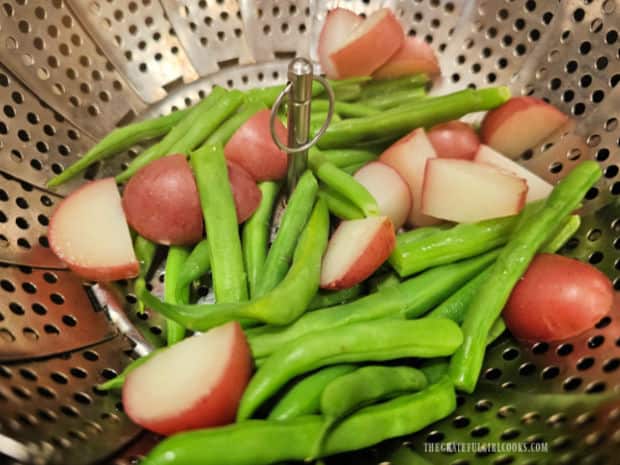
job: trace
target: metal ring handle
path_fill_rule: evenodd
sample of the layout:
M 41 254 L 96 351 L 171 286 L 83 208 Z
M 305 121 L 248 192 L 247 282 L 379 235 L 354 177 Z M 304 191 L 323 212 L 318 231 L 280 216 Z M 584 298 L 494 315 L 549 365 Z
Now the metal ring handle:
M 292 154 L 303 152 L 307 150 L 317 143 L 319 139 L 326 131 L 331 121 L 335 108 L 335 96 L 333 90 L 326 79 L 321 76 L 313 76 L 313 80 L 318 81 L 324 88 L 328 95 L 329 106 L 328 107 L 327 118 L 317 133 L 310 141 L 299 147 L 292 148 L 282 143 L 275 131 L 275 119 L 284 98 L 289 92 L 291 87 L 291 83 L 288 83 L 279 95 L 274 103 L 270 117 L 270 130 L 272 138 L 278 147 L 287 153 Z

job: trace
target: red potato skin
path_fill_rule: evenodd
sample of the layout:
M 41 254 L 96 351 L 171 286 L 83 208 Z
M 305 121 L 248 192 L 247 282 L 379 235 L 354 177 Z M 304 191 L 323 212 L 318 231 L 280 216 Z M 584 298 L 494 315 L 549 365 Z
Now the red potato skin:
M 483 119 L 480 130 L 480 138 L 483 143 L 489 145 L 492 137 L 500 126 L 515 113 L 525 110 L 534 105 L 544 105 L 557 112 L 557 119 L 565 119 L 568 123 L 568 117 L 555 107 L 538 98 L 526 96 L 512 98 L 502 105 L 488 112 Z
M 614 291 L 611 283 L 605 275 L 593 266 L 570 258 L 552 254 L 539 254 L 534 259 L 523 277 L 515 287 L 503 312 L 503 316 L 507 326 L 513 335 L 521 339 L 533 341 L 550 341 L 566 339 L 577 335 L 591 328 L 612 309 L 614 297 Z
M 190 245 L 200 241 L 203 234 L 203 220 L 198 192 L 191 168 L 184 155 L 176 154 L 152 162 L 137 172 L 128 182 L 123 193 L 123 208 L 130 226 L 144 237 L 159 244 L 170 245 Z
M 440 74 L 440 67 L 436 56 L 431 46 L 421 38 L 413 36 L 405 38 L 402 46 L 386 63 L 373 73 L 373 78 L 378 79 L 391 79 L 418 73 L 425 73 L 432 77 Z
M 429 131 L 428 136 L 430 141 L 436 151 L 439 158 L 452 158 L 469 160 L 473 160 L 480 147 L 480 140 L 476 132 L 467 124 L 460 121 L 452 121 L 432 127 Z
M 385 17 L 373 28 L 372 33 L 365 34 L 331 54 L 330 57 L 340 79 L 359 76 L 369 76 L 391 58 L 402 46 L 405 36 L 399 21 L 389 9 Z
M 332 47 L 335 33 L 340 39 L 347 36 L 363 19 L 352 11 L 339 7 L 331 10 L 327 13 L 327 17 L 321 32 L 318 43 L 318 53 L 319 61 L 324 71 L 328 78 L 334 79 L 338 78 L 334 66 L 329 57 Z M 331 24 L 334 21 L 339 21 L 339 24 L 335 26 Z M 346 19 L 346 27 L 341 19 Z M 341 44 L 338 44 L 334 49 L 340 48 Z M 335 31 L 331 29 L 336 27 Z
M 388 218 L 377 231 L 369 245 L 352 265 L 346 273 L 340 278 L 320 286 L 324 289 L 331 290 L 340 290 L 349 288 L 358 284 L 365 280 L 369 277 L 388 259 L 396 244 L 395 231 L 392 223 Z
M 223 373 L 223 379 L 210 393 L 196 404 L 178 412 L 176 416 L 163 420 L 146 423 L 133 416 L 130 403 L 123 397 L 123 405 L 128 416 L 135 422 L 156 433 L 166 436 L 183 431 L 220 426 L 234 422 L 240 400 L 251 376 L 252 370 L 252 359 L 250 349 L 240 325 L 235 322 L 235 344 L 228 353 L 232 355 Z M 127 376 L 126 383 L 132 383 L 132 372 Z
M 225 146 L 224 152 L 227 159 L 236 163 L 243 168 L 257 181 L 280 180 L 287 174 L 288 160 L 287 154 L 278 148 L 272 140 L 270 129 L 270 111 L 266 109 L 260 111 L 254 115 L 239 128 Z M 282 142 L 286 144 L 288 137 L 287 128 L 276 118 L 275 125 L 275 131 Z
M 262 194 L 255 181 L 249 173 L 236 163 L 231 161 L 227 161 L 228 176 L 231 184 L 232 193 L 234 198 L 237 214 L 238 223 L 241 224 L 251 217 L 258 207 L 262 198 Z

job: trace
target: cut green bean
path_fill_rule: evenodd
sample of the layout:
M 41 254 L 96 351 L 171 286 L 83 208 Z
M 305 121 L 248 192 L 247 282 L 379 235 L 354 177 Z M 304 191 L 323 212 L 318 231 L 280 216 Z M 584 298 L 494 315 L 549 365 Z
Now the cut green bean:
M 221 124 L 207 139 L 205 143 L 209 145 L 220 144 L 224 145 L 228 142 L 235 132 L 253 116 L 258 112 L 266 108 L 266 107 L 261 101 L 248 101 L 243 106 L 238 113 L 233 115 Z
M 188 285 L 180 290 L 178 284 L 180 274 L 186 261 L 190 254 L 187 248 L 180 246 L 171 246 L 168 251 L 165 269 L 164 294 L 164 301 L 172 304 L 181 303 L 188 304 L 190 294 Z M 167 319 L 167 345 L 171 346 L 184 339 L 185 335 L 185 328 L 174 320 Z
M 367 104 L 342 102 L 343 101 L 336 101 L 334 111 L 343 117 L 358 117 L 375 115 L 380 113 L 378 107 L 373 108 Z M 327 112 L 329 109 L 329 100 L 317 99 L 312 100 L 311 106 L 312 112 Z
M 285 344 L 291 343 L 306 335 L 349 325 L 353 323 L 377 320 L 384 318 L 416 318 L 443 301 L 457 289 L 493 262 L 499 252 L 495 251 L 471 259 L 431 269 L 394 287 L 387 288 L 381 291 L 343 305 L 313 311 L 304 315 L 288 327 L 269 326 L 245 331 L 255 358 L 261 358 L 271 354 Z
M 497 87 L 477 90 L 470 89 L 439 97 L 430 97 L 414 103 L 409 107 L 386 111 L 379 115 L 350 119 L 332 124 L 318 142 L 318 146 L 322 149 L 351 146 L 357 143 L 385 137 L 399 137 L 418 127 L 428 127 L 443 122 L 457 119 L 469 113 L 488 110 L 495 108 L 507 101 L 510 97 L 510 91 L 505 87 Z
M 258 284 L 262 275 L 267 255 L 267 250 L 271 221 L 275 203 L 279 189 L 279 185 L 274 182 L 264 182 L 258 185 L 262 194 L 261 201 L 258 208 L 250 218 L 245 222 L 242 232 L 242 247 L 245 265 L 247 272 L 251 299 L 257 297 Z
M 358 149 L 335 149 L 333 150 L 326 150 L 320 152 L 324 159 L 334 164 L 335 166 L 340 167 L 349 166 L 354 164 L 367 163 L 377 160 L 378 157 L 376 153 L 371 151 Z M 313 148 L 312 150 L 313 154 L 319 150 Z
M 404 105 L 408 105 L 425 97 L 426 95 L 426 91 L 423 87 L 419 87 L 409 90 L 405 90 L 378 96 L 372 98 L 360 100 L 358 104 L 372 108 L 378 111 L 392 109 Z M 369 116 L 367 115 L 356 115 L 359 116 Z
M 386 80 L 374 80 L 365 84 L 362 89 L 360 99 L 366 99 L 411 89 L 419 88 L 423 88 L 430 82 L 430 78 L 425 74 L 416 74 L 403 77 Z
M 210 255 L 208 239 L 203 239 L 202 241 L 195 245 L 190 254 L 185 261 L 178 277 L 177 292 L 177 296 L 184 292 L 186 288 L 190 289 L 191 284 L 195 281 L 203 277 L 210 269 Z
M 344 364 L 346 365 L 337 365 L 324 368 L 303 378 L 292 387 L 285 394 L 272 409 L 268 417 L 269 420 L 285 421 L 305 415 L 316 414 L 320 412 L 321 397 L 324 389 L 329 383 L 338 378 L 355 370 L 357 366 Z
M 340 305 L 351 301 L 360 296 L 362 292 L 362 286 L 359 284 L 349 288 L 336 291 L 321 291 L 315 295 L 308 307 L 308 311 Z
M 191 109 L 178 110 L 164 116 L 137 122 L 115 129 L 107 135 L 75 162 L 59 174 L 50 179 L 47 184 L 48 187 L 56 187 L 71 179 L 94 163 L 101 161 L 130 148 L 138 143 L 164 136 L 192 110 Z
M 281 220 L 280 227 L 267 255 L 257 288 L 256 295 L 260 297 L 275 288 L 285 276 L 287 272 L 300 235 L 304 228 L 312 212 L 318 191 L 318 184 L 311 171 L 306 171 L 301 177 L 295 189 L 291 195 Z
M 359 170 L 367 164 L 366 162 L 360 162 L 362 163 L 358 163 L 350 165 L 344 166 L 340 169 L 344 172 L 352 176 Z
M 134 242 L 134 251 L 140 266 L 139 276 L 134 280 L 134 294 L 137 296 L 142 290 L 146 288 L 146 280 L 157 251 L 157 245 L 140 235 L 136 235 Z M 138 298 L 137 303 L 137 309 L 138 313 L 144 313 L 144 304 Z
M 369 282 L 371 292 L 378 292 L 391 287 L 395 287 L 401 284 L 401 280 L 397 274 L 392 272 L 388 272 L 371 278 Z
M 293 259 L 293 263 L 285 278 L 275 289 L 261 297 L 246 302 L 236 303 L 181 305 L 167 304 L 145 291 L 141 296 L 149 307 L 193 330 L 203 331 L 230 321 L 247 319 L 275 325 L 286 325 L 297 319 L 303 313 L 318 290 L 319 285 L 322 257 L 328 242 L 329 220 L 328 211 L 322 200 L 319 200 L 299 240 Z
M 365 216 L 375 216 L 379 214 L 379 210 L 376 199 L 370 194 L 366 188 L 350 175 L 346 173 L 322 156 L 320 152 L 316 151 L 311 153 L 309 160 L 310 165 L 318 178 L 330 188 L 341 195 L 355 205 L 363 212 Z
M 247 279 L 244 266 L 235 205 L 228 176 L 222 145 L 202 147 L 191 154 L 191 164 L 195 176 L 206 226 L 206 230 L 211 246 L 209 247 L 214 291 L 218 303 L 236 303 L 248 300 Z
M 403 247 L 418 241 L 419 240 L 427 237 L 446 229 L 446 226 L 428 226 L 424 227 L 420 227 L 404 232 L 397 234 L 396 238 L 397 246 Z
M 463 325 L 465 336 L 463 345 L 452 358 L 450 366 L 450 375 L 458 388 L 467 392 L 472 392 L 476 385 L 482 364 L 488 335 L 492 324 L 496 320 L 509 297 L 513 287 L 525 271 L 540 246 L 552 235 L 555 228 L 579 205 L 586 193 L 602 175 L 599 164 L 593 161 L 585 161 L 575 167 L 557 184 L 545 203 L 543 210 L 520 227 L 502 251 L 493 267 L 488 280 L 483 283 L 467 309 Z
M 326 203 L 330 213 L 339 218 L 345 220 L 350 220 L 361 219 L 365 217 L 364 213 L 355 205 L 334 190 L 329 188 L 322 188 L 319 192 L 319 197 L 323 199 Z

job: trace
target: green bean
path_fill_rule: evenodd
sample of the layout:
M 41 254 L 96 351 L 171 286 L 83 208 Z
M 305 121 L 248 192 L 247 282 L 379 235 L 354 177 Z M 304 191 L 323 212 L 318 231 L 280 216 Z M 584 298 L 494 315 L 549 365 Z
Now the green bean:
M 294 385 L 278 402 L 270 412 L 268 419 L 280 421 L 288 420 L 302 416 L 319 413 L 321 400 L 321 396 L 325 387 L 335 379 L 347 374 L 356 369 L 355 365 L 344 364 L 331 366 L 322 369 L 303 378 Z
M 250 101 L 245 103 L 237 114 L 233 115 L 221 124 L 206 140 L 205 144 L 211 145 L 220 144 L 224 145 L 228 142 L 235 132 L 253 116 L 258 112 L 266 108 L 266 107 L 261 101 Z
M 374 152 L 366 150 L 354 149 L 337 149 L 333 150 L 320 151 L 321 155 L 328 161 L 339 167 L 349 166 L 353 164 L 366 163 L 377 160 L 377 154 Z M 311 151 L 314 153 L 318 152 L 318 149 L 312 147 Z
M 329 225 L 329 215 L 323 202 L 319 200 L 299 240 L 294 256 L 292 265 L 284 280 L 273 290 L 261 297 L 250 301 L 238 303 L 200 304 L 190 305 L 172 305 L 161 301 L 145 290 L 141 296 L 149 307 L 177 321 L 190 330 L 203 331 L 215 326 L 234 320 L 248 319 L 278 325 L 286 325 L 299 317 L 306 309 L 319 287 L 322 256 L 327 245 Z
M 401 284 L 401 281 L 397 274 L 389 272 L 370 278 L 369 283 L 371 292 L 378 292 L 388 288 L 395 287 Z
M 397 236 L 396 245 L 388 261 L 401 277 L 405 277 L 435 266 L 474 256 L 495 248 L 506 243 L 518 220 L 518 214 L 508 217 L 498 218 L 467 224 L 459 224 L 451 228 L 438 231 L 413 241 L 406 234 Z
M 423 390 L 427 385 L 427 379 L 422 372 L 414 368 L 406 366 L 366 366 L 339 377 L 328 384 L 322 393 L 320 403 L 321 413 L 327 418 L 318 440 L 314 457 L 320 456 L 323 445 L 324 439 L 337 423 L 340 422 L 354 411 L 362 407 L 403 394 Z
M 453 322 L 446 319 L 422 319 L 405 321 L 387 319 L 369 322 L 355 323 L 342 328 L 332 328 L 319 333 L 309 334 L 291 344 L 287 344 L 271 355 L 259 369 L 249 383 L 241 399 L 237 415 L 238 421 L 250 418 L 257 408 L 276 393 L 283 385 L 296 376 L 325 366 L 344 363 L 391 360 L 409 357 L 417 357 L 428 358 L 452 354 L 462 342 L 461 329 Z
M 358 100 L 361 95 L 362 90 L 362 86 L 359 84 L 349 84 L 340 86 L 333 88 L 336 100 L 339 101 L 348 102 Z
M 189 256 L 189 252 L 185 247 L 179 246 L 171 246 L 168 251 L 165 269 L 164 294 L 164 301 L 173 304 L 180 303 L 189 304 L 189 286 L 179 290 L 178 279 L 185 262 Z M 185 328 L 181 325 L 173 320 L 167 319 L 167 344 L 170 346 L 184 339 L 185 335 Z
M 322 128 L 325 123 L 327 115 L 325 113 L 322 118 L 315 116 L 318 114 L 314 113 L 314 119 L 311 115 L 310 128 L 310 134 L 313 135 L 317 133 Z M 332 124 L 338 121 L 341 121 L 342 119 L 336 112 L 332 117 L 330 124 Z M 284 118 L 283 124 L 287 125 L 288 123 L 287 118 Z
M 154 355 L 164 349 L 156 349 L 151 352 L 145 355 L 134 360 L 125 367 L 122 372 L 113 378 L 101 384 L 97 385 L 97 390 L 104 391 L 120 389 L 122 388 L 125 381 L 130 372 L 142 365 L 147 361 Z
M 489 345 L 502 335 L 506 329 L 505 323 L 502 317 L 500 315 L 495 321 L 491 327 L 488 334 L 487 338 L 486 345 Z
M 250 218 L 245 222 L 242 232 L 242 247 L 245 265 L 247 272 L 250 291 L 250 295 L 253 299 L 257 296 L 258 284 L 263 273 L 267 252 L 269 233 L 274 206 L 278 193 L 280 187 L 278 183 L 268 181 L 258 184 L 262 194 L 261 201 L 258 208 Z
M 323 308 L 329 307 L 346 303 L 358 297 L 362 291 L 362 286 L 359 284 L 346 289 L 335 291 L 322 291 L 316 294 L 310 303 L 307 309 L 308 311 Z
M 277 286 L 285 276 L 289 268 L 291 259 L 295 250 L 298 239 L 312 213 L 318 191 L 318 184 L 311 171 L 306 171 L 301 177 L 295 189 L 291 195 L 283 214 L 278 232 L 268 252 L 257 288 L 256 295 L 259 297 L 266 294 Z
M 360 100 L 359 104 L 362 104 L 377 110 L 386 110 L 395 108 L 406 104 L 410 104 L 415 101 L 422 99 L 426 96 L 426 91 L 422 86 L 417 88 L 411 89 L 378 96 L 368 99 Z M 369 116 L 367 115 L 357 115 L 360 116 Z
M 369 193 L 367 189 L 350 175 L 346 173 L 325 158 L 318 152 L 312 152 L 308 162 L 318 178 L 330 188 L 344 197 L 356 206 L 367 216 L 375 216 L 379 214 L 379 209 L 375 198 Z
M 202 147 L 191 154 L 191 165 L 193 169 L 200 197 L 207 233 L 211 246 L 209 247 L 214 291 L 218 303 L 235 303 L 247 300 L 248 296 L 247 283 L 238 229 L 236 209 L 228 177 L 226 163 L 222 145 Z
M 310 415 L 285 421 L 263 420 L 252 420 L 221 427 L 185 432 L 166 438 L 155 447 L 141 463 L 145 465 L 265 465 L 290 461 L 303 461 L 310 456 L 324 422 L 322 416 Z M 338 425 L 325 441 L 325 456 L 365 448 L 389 439 L 411 434 L 451 414 L 457 406 L 453 385 L 445 378 L 422 391 L 364 408 Z M 243 446 L 232 448 L 230 444 Z
M 467 392 L 474 390 L 482 364 L 485 348 L 485 343 L 491 326 L 500 313 L 509 297 L 513 287 L 525 271 L 540 246 L 547 240 L 559 223 L 577 207 L 586 193 L 601 176 L 601 169 L 595 161 L 585 161 L 575 167 L 556 186 L 548 198 L 542 211 L 524 223 L 514 234 L 509 243 L 505 246 L 493 267 L 488 280 L 484 282 L 468 307 L 463 325 L 465 336 L 464 344 L 456 353 L 452 359 L 450 367 L 450 374 L 457 387 Z
M 157 251 L 157 245 L 140 235 L 136 235 L 134 242 L 134 251 L 138 260 L 140 267 L 139 275 L 134 282 L 134 292 L 137 296 L 141 290 L 146 288 L 146 279 Z M 144 313 L 144 305 L 138 298 L 137 305 L 137 309 L 138 313 Z
M 369 116 L 378 114 L 381 112 L 376 108 L 374 108 L 366 104 L 356 103 L 349 103 L 340 101 L 336 101 L 334 107 L 335 112 L 344 117 L 354 117 Z M 317 99 L 312 101 L 311 106 L 312 112 L 327 112 L 329 109 L 329 100 Z
M 310 118 L 310 122 L 311 128 L 315 128 L 313 127 L 320 128 L 327 119 L 328 112 L 314 111 L 311 114 Z
M 191 252 L 185 261 L 178 277 L 177 290 L 177 296 L 184 292 L 186 288 L 189 289 L 191 284 L 206 274 L 210 268 L 210 255 L 208 239 L 204 238 L 202 241 L 195 245 Z
M 427 237 L 446 229 L 446 227 L 442 226 L 428 226 L 424 227 L 420 227 L 404 232 L 397 234 L 396 238 L 397 246 L 402 247 L 407 246 L 423 238 L 427 238 Z
M 362 89 L 361 95 L 361 99 L 366 99 L 397 92 L 405 90 L 409 90 L 421 87 L 423 88 L 430 82 L 430 78 L 425 74 L 416 74 L 399 78 L 384 80 L 374 80 L 365 84 Z
M 345 120 L 332 124 L 318 142 L 320 149 L 350 146 L 357 143 L 387 136 L 398 137 L 418 127 L 427 127 L 446 121 L 457 119 L 469 113 L 493 109 L 506 101 L 510 98 L 510 91 L 505 87 L 497 87 L 478 90 L 470 89 L 439 97 L 429 97 L 419 102 L 415 102 L 409 107 L 386 111 L 378 115 Z
M 277 85 L 261 88 L 256 88 L 246 91 L 246 96 L 248 100 L 254 101 L 258 101 L 264 104 L 266 107 L 271 108 L 280 94 L 281 94 L 285 87 L 285 85 Z M 314 81 L 312 84 L 312 96 L 315 97 L 323 93 L 324 89 L 320 83 Z
M 284 345 L 296 341 L 309 334 L 318 333 L 334 328 L 339 328 L 354 323 L 370 321 L 386 318 L 416 318 L 444 300 L 458 288 L 494 261 L 499 251 L 494 251 L 475 258 L 431 269 L 394 287 L 390 287 L 352 302 L 334 307 L 314 311 L 304 315 L 288 327 L 266 327 L 255 330 L 247 330 L 246 335 L 255 358 L 260 358 L 269 355 Z
M 352 176 L 359 170 L 367 164 L 366 162 L 360 162 L 362 163 L 358 163 L 350 165 L 345 166 L 341 168 L 342 171 Z
M 130 148 L 138 143 L 163 136 L 167 133 L 189 113 L 192 109 L 176 110 L 170 114 L 129 124 L 115 129 L 107 135 L 75 162 L 59 174 L 50 179 L 47 184 L 48 187 L 56 187 L 66 182 L 93 164 Z
M 337 192 L 329 188 L 323 188 L 318 193 L 319 197 L 325 201 L 330 212 L 337 217 L 344 220 L 348 220 L 361 219 L 365 217 L 363 212 L 356 206 Z
M 446 358 L 437 358 L 435 359 L 424 360 L 420 368 L 420 369 L 427 379 L 428 383 L 432 385 L 438 382 L 444 378 L 448 375 L 449 366 L 448 362 Z
M 161 141 L 143 152 L 130 163 L 127 169 L 116 176 L 117 183 L 121 183 L 126 181 L 141 168 L 155 160 L 171 154 L 180 153 L 187 154 L 198 146 L 229 116 L 241 105 L 244 96 L 238 91 L 227 91 L 219 87 L 215 87 L 209 96 L 197 104 L 186 117 L 181 120 Z
M 542 248 L 541 252 L 546 253 L 554 253 L 561 249 L 568 241 L 579 229 L 581 225 L 581 217 L 575 214 L 570 216 L 563 226 Z

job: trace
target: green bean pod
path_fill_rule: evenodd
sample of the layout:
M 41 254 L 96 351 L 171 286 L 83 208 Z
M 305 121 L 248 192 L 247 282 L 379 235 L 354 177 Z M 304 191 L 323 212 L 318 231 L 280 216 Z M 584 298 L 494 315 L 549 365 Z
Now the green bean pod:
M 343 167 L 355 164 L 366 163 L 377 160 L 377 154 L 373 151 L 358 149 L 335 149 L 333 150 L 327 150 L 318 152 L 324 157 L 324 159 L 339 167 Z M 313 148 L 311 150 L 312 154 L 317 153 L 319 149 Z
M 221 124 L 206 140 L 205 144 L 210 145 L 220 144 L 225 145 L 239 128 L 258 112 L 266 108 L 266 107 L 261 101 L 248 101 L 243 106 L 238 113 L 233 115 Z
M 359 284 L 348 288 L 336 291 L 321 291 L 317 293 L 308 306 L 308 311 L 323 308 L 339 305 L 349 302 L 360 296 L 362 292 L 362 286 Z
M 211 245 L 209 249 L 214 291 L 218 303 L 237 303 L 248 299 L 247 280 L 244 266 L 235 205 L 229 180 L 222 145 L 202 147 L 191 154 L 191 164 L 195 176 L 206 226 L 207 234 Z
M 539 248 L 553 233 L 560 223 L 579 205 L 586 193 L 602 175 L 599 164 L 593 161 L 585 161 L 575 167 L 557 184 L 545 203 L 544 207 L 540 213 L 522 224 L 502 251 L 493 267 L 488 280 L 484 282 L 468 307 L 463 325 L 465 337 L 463 345 L 453 356 L 450 367 L 450 374 L 457 387 L 467 392 L 472 392 L 476 385 L 482 364 L 488 334 L 492 324 L 499 315 L 509 297 L 513 287 L 525 271 Z
M 245 222 L 242 232 L 242 247 L 245 265 L 247 272 L 250 291 L 250 296 L 253 298 L 257 297 L 258 284 L 262 275 L 267 255 L 267 251 L 271 221 L 275 203 L 280 185 L 274 182 L 264 182 L 258 185 L 262 195 L 259 206 L 252 216 Z
M 319 287 L 322 256 L 327 245 L 329 228 L 329 215 L 323 202 L 319 199 L 306 227 L 301 236 L 295 252 L 292 265 L 284 280 L 273 290 L 261 297 L 246 302 L 234 303 L 183 305 L 172 305 L 161 301 L 146 291 L 141 296 L 149 307 L 193 330 L 203 331 L 230 321 L 246 319 L 277 325 L 286 325 L 298 318 L 306 309 Z
M 345 120 L 332 124 L 321 138 L 318 143 L 320 149 L 352 146 L 357 143 L 389 136 L 399 137 L 418 127 L 429 127 L 442 122 L 458 119 L 469 113 L 493 109 L 506 102 L 510 97 L 510 91 L 505 87 L 494 87 L 478 90 L 469 89 L 439 97 L 429 97 L 405 107 L 386 111 L 378 115 Z
M 360 100 L 359 104 L 372 108 L 378 111 L 392 109 L 404 105 L 408 105 L 425 97 L 426 95 L 426 91 L 424 87 L 418 87 L 416 88 L 410 89 L 377 96 L 367 99 Z M 357 115 L 360 116 L 369 116 L 367 115 Z
M 428 358 L 453 354 L 462 342 L 462 334 L 458 325 L 448 319 L 422 319 L 406 321 L 386 319 L 370 322 L 356 323 L 344 327 L 327 329 L 321 333 L 313 333 L 283 347 L 268 358 L 251 380 L 242 397 L 237 414 L 237 420 L 244 420 L 250 418 L 259 406 L 274 395 L 283 385 L 296 376 L 325 366 L 344 363 L 391 360 L 410 357 L 421 357 Z
M 138 277 L 134 280 L 134 292 L 136 296 L 144 289 L 146 289 L 146 279 L 157 251 L 157 244 L 154 243 L 139 235 L 136 235 L 133 246 L 134 246 L 134 252 L 139 263 L 140 269 Z M 138 298 L 137 303 L 137 310 L 140 314 L 144 312 L 144 304 Z
M 191 252 L 185 261 L 178 277 L 177 290 L 177 296 L 185 292 L 185 289 L 190 289 L 191 284 L 205 275 L 210 270 L 210 255 L 208 239 L 205 238 L 193 247 Z
M 367 163 L 365 162 L 360 162 L 362 163 L 358 163 L 350 165 L 343 166 L 341 169 L 343 172 L 349 175 L 354 176 L 357 171 L 364 167 Z
M 137 122 L 115 129 L 107 135 L 75 162 L 59 174 L 50 179 L 47 184 L 48 187 L 56 187 L 66 182 L 93 164 L 130 148 L 138 143 L 163 136 L 167 133 L 189 113 L 191 109 L 173 111 L 169 114 L 155 118 Z
M 383 80 L 374 80 L 365 84 L 362 89 L 360 98 L 363 100 L 380 96 L 417 88 L 423 88 L 431 81 L 427 74 L 420 73 L 399 78 Z
M 290 461 L 303 461 L 310 456 L 324 423 L 322 416 L 312 415 L 285 421 L 263 420 L 251 420 L 222 427 L 185 432 L 167 438 L 158 444 L 141 463 L 145 465 L 266 465 Z M 453 385 L 445 377 L 437 383 L 420 392 L 404 396 L 362 409 L 338 425 L 326 439 L 324 453 L 329 455 L 366 448 L 388 439 L 411 434 L 451 414 L 457 406 Z M 231 447 L 231 444 L 242 445 L 244 447 Z
M 190 254 L 186 247 L 179 246 L 171 246 L 168 251 L 165 268 L 164 295 L 164 301 L 173 304 L 180 303 L 189 304 L 190 289 L 187 285 L 180 290 L 178 285 L 179 277 L 186 261 Z M 185 328 L 174 320 L 167 319 L 167 344 L 170 346 L 184 339 L 185 335 Z
M 313 152 L 309 158 L 310 165 L 318 178 L 331 189 L 341 195 L 352 203 L 361 210 L 367 216 L 375 216 L 379 214 L 379 210 L 376 199 L 369 193 L 367 189 L 354 178 L 330 162 L 318 152 Z
M 365 217 L 363 212 L 355 205 L 338 193 L 329 188 L 322 188 L 317 195 L 325 201 L 330 213 L 339 218 L 345 220 L 361 219 Z
M 271 411 L 268 417 L 269 420 L 285 421 L 302 416 L 319 413 L 322 393 L 326 386 L 334 380 L 355 370 L 355 365 L 346 364 L 344 365 L 336 365 L 327 367 L 305 377 L 295 384 L 278 402 Z
M 319 333 L 334 328 L 340 328 L 354 323 L 365 322 L 386 318 L 394 318 L 401 319 L 418 317 L 436 305 L 442 302 L 458 288 L 493 262 L 499 252 L 493 251 L 479 257 L 431 269 L 396 286 L 387 288 L 381 291 L 343 305 L 313 311 L 304 315 L 287 327 L 270 326 L 247 330 L 246 335 L 255 358 L 261 358 L 271 354 L 287 344 L 292 343 L 309 334 Z
M 335 112 L 344 117 L 356 117 L 376 115 L 380 113 L 379 109 L 370 106 L 366 104 L 345 102 L 341 101 L 334 102 Z M 327 112 L 329 109 L 329 101 L 322 99 L 316 99 L 311 101 L 311 108 L 313 112 Z
M 296 187 L 290 197 L 281 219 L 280 227 L 274 240 L 268 252 L 257 288 L 256 295 L 259 297 L 266 294 L 277 286 L 285 276 L 289 268 L 291 259 L 295 250 L 298 239 L 312 213 L 318 191 L 318 183 L 310 171 L 306 171 L 300 178 Z

